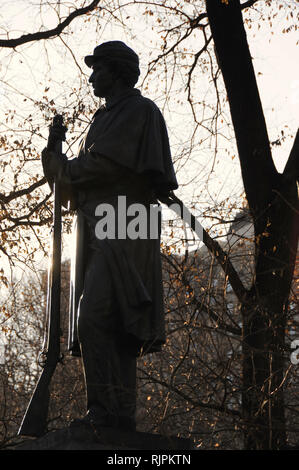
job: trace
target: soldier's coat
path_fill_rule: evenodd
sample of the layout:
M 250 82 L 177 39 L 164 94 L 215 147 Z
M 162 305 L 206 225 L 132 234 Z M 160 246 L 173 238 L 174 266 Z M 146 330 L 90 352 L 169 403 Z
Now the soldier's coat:
M 163 116 L 157 106 L 150 100 L 142 96 L 138 90 L 134 89 L 102 107 L 95 114 L 88 133 L 81 146 L 78 157 L 67 162 L 62 179 L 72 186 L 73 200 L 77 213 L 76 228 L 77 249 L 72 261 L 71 277 L 70 328 L 69 348 L 75 356 L 80 354 L 76 329 L 78 303 L 83 290 L 84 278 L 84 267 L 87 257 L 87 251 L 91 249 L 100 250 L 105 255 L 113 281 L 121 319 L 128 342 L 136 354 L 150 352 L 159 350 L 165 339 L 163 300 L 159 237 L 155 239 L 110 239 L 100 240 L 93 235 L 98 218 L 95 214 L 96 207 L 100 204 L 107 203 L 114 207 L 117 216 L 118 195 L 126 196 L 127 206 L 134 203 L 141 203 L 149 210 L 150 204 L 157 203 L 158 196 L 178 187 L 172 163 L 167 132 Z M 99 290 L 102 282 L 99 278 Z

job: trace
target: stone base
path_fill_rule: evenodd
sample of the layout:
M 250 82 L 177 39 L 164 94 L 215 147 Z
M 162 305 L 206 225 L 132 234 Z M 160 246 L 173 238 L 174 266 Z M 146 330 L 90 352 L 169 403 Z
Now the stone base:
M 103 427 L 96 430 L 89 426 L 83 425 L 50 432 L 39 438 L 35 439 L 29 439 L 22 443 L 14 447 L 14 450 L 192 450 L 191 440 L 179 438 L 174 436 L 163 436 L 156 434 L 137 432 L 130 432 L 112 428 Z

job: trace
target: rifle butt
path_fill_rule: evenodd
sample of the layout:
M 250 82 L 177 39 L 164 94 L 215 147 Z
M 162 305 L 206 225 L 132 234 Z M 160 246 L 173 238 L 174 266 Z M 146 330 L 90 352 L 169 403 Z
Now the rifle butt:
M 53 364 L 49 369 L 46 365 L 39 379 L 31 398 L 19 429 L 18 435 L 38 437 L 42 436 L 46 431 L 48 411 L 50 396 L 49 387 L 51 379 L 56 367 L 57 366 Z

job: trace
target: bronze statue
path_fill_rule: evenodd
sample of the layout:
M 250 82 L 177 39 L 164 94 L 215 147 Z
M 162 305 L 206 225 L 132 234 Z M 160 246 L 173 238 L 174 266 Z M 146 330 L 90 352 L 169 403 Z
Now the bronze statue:
M 43 166 L 48 182 L 58 176 L 66 204 L 70 202 L 72 208 L 76 210 L 77 230 L 77 245 L 75 263 L 72 268 L 71 291 L 71 331 L 69 345 L 72 354 L 82 356 L 85 376 L 87 397 L 87 415 L 76 422 L 91 423 L 95 426 L 114 426 L 135 431 L 136 391 L 136 356 L 160 350 L 165 338 L 162 283 L 160 253 L 160 233 L 155 237 L 150 236 L 150 208 L 178 186 L 171 158 L 167 131 L 164 119 L 158 107 L 135 88 L 140 73 L 138 55 L 122 41 L 108 41 L 96 47 L 92 55 L 85 57 L 85 64 L 93 69 L 89 80 L 97 97 L 105 98 L 105 105 L 100 107 L 95 114 L 88 132 L 80 147 L 78 157 L 68 161 L 65 155 L 43 150 Z M 145 212 L 146 236 L 129 236 L 126 230 L 135 218 L 127 207 L 136 208 L 135 204 L 142 205 Z M 114 218 L 114 231 L 107 230 L 107 237 L 99 237 L 97 226 L 99 220 L 107 220 L 107 211 L 110 207 Z M 120 209 L 120 201 L 125 203 Z

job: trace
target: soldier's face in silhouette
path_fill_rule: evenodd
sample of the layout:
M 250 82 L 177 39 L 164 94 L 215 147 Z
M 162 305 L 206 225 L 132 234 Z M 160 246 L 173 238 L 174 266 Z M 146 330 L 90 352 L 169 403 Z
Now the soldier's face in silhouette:
M 98 97 L 104 98 L 111 95 L 112 90 L 116 79 L 115 75 L 104 62 L 98 61 L 93 66 L 93 71 L 89 79 L 89 81 L 93 87 L 94 95 Z

